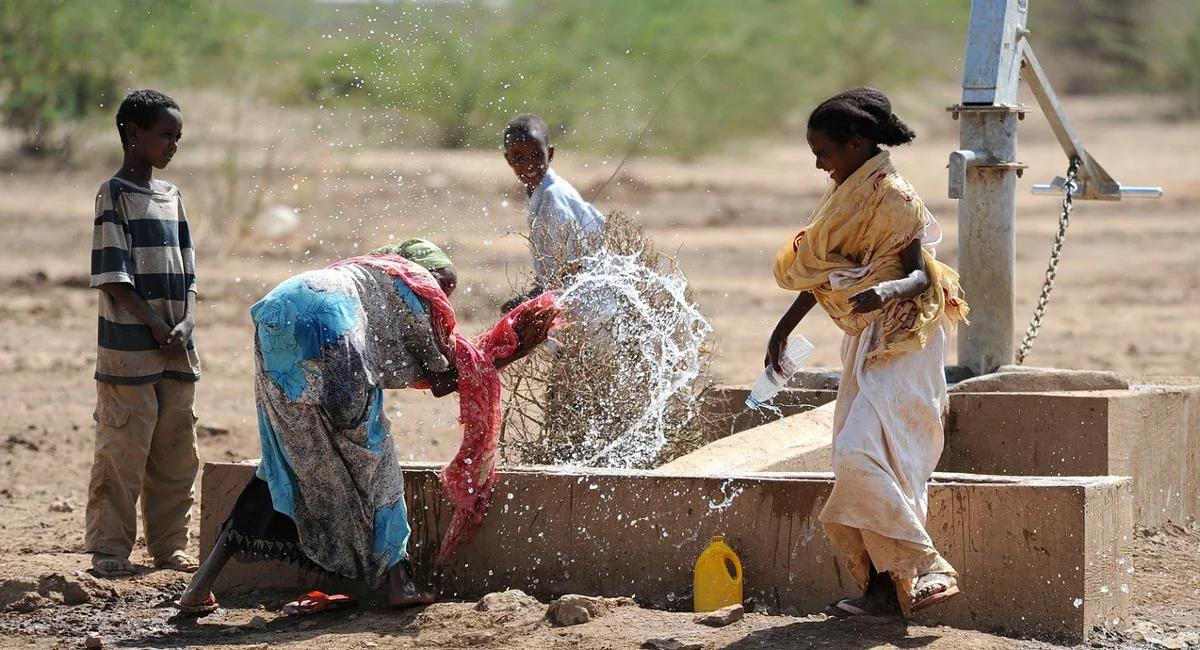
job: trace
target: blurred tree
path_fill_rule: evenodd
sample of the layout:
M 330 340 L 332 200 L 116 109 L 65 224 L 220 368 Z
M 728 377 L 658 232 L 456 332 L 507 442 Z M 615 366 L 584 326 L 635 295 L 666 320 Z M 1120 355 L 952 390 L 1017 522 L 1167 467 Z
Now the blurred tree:
M 450 7 L 403 3 L 370 9 L 361 22 L 371 26 L 307 65 L 302 78 L 307 97 L 324 105 L 346 100 L 383 107 L 399 122 L 423 117 L 436 135 L 428 143 L 444 146 L 495 146 L 499 130 L 510 117 L 525 110 L 540 113 L 562 138 L 576 138 L 599 150 L 623 150 L 653 112 L 655 120 L 643 148 L 688 157 L 733 138 L 758 135 L 776 127 L 799 107 L 852 84 L 873 82 L 895 91 L 920 72 L 929 73 L 925 63 L 931 52 L 944 53 L 950 35 L 958 36 L 954 21 L 966 18 L 962 0 L 929 0 L 918 5 L 817 0 L 714 0 L 615 2 L 599 3 L 586 0 L 512 0 L 510 4 L 467 3 Z
M 105 32 L 106 17 L 101 2 L 40 1 L 4 0 L 0 5 L 0 87 L 3 91 L 0 114 L 5 124 L 21 132 L 23 151 L 33 155 L 44 155 L 61 151 L 69 147 L 69 137 L 61 134 L 58 143 L 53 140 L 57 127 L 64 122 L 79 119 L 113 101 L 118 89 L 117 71 L 106 53 L 113 51 L 112 43 L 120 34 Z
M 1200 115 L 1200 16 L 1197 16 L 1193 21 L 1174 63 L 1173 77 L 1179 91 L 1182 95 L 1183 109 L 1186 115 L 1191 116 Z
M 80 122 L 97 113 L 114 113 L 128 82 L 206 76 L 188 74 L 193 71 L 220 74 L 220 61 L 236 61 L 244 46 L 246 16 L 223 1 L 201 2 L 190 0 L 0 0 L 0 121 L 21 135 L 21 151 L 32 156 L 69 155 L 73 136 Z
M 1143 90 L 1151 80 L 1150 73 L 1156 53 L 1154 42 L 1157 37 L 1156 16 L 1176 0 L 1052 0 L 1032 3 L 1029 23 L 1036 43 L 1045 47 L 1057 73 L 1063 80 L 1061 91 L 1069 93 L 1098 93 Z

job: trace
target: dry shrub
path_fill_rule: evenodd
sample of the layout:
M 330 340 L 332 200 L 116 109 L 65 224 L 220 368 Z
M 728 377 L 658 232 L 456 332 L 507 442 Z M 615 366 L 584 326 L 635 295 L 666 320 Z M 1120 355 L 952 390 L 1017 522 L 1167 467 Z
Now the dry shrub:
M 562 269 L 552 288 L 566 288 L 566 296 L 585 297 L 564 315 L 569 324 L 556 332 L 557 350 L 543 348 L 505 372 L 504 457 L 507 462 L 641 468 L 651 467 L 693 450 L 709 441 L 699 405 L 703 394 L 712 383 L 708 371 L 710 326 L 700 317 L 675 261 L 659 252 L 640 226 L 617 211 L 608 217 L 601 253 L 582 262 L 550 264 Z M 596 281 L 605 259 L 633 272 L 614 285 Z M 577 295 L 579 287 L 590 282 L 594 290 Z

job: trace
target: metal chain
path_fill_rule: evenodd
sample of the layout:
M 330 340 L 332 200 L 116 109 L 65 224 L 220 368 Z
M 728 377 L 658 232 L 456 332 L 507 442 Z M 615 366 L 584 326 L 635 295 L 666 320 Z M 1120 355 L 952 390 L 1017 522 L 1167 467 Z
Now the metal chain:
M 1071 158 L 1064 186 L 1065 195 L 1062 202 L 1062 210 L 1058 223 L 1058 227 L 1040 295 L 1032 318 L 1016 356 L 1016 364 L 1023 364 L 1041 328 L 1051 293 L 1054 287 L 1062 250 L 1073 207 L 1073 195 L 1077 188 L 1077 179 L 1079 167 L 1079 158 Z

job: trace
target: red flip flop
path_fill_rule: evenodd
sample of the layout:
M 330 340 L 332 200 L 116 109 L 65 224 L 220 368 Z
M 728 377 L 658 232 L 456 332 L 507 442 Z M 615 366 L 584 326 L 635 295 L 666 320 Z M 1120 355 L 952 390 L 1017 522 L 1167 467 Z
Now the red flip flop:
M 355 597 L 344 594 L 326 594 L 320 591 L 310 591 L 284 606 L 281 612 L 286 616 L 303 616 L 310 615 L 325 611 L 330 611 L 355 605 L 358 601 Z
M 213 613 L 219 609 L 219 604 L 214 595 L 210 592 L 202 602 L 192 605 L 185 605 L 177 599 L 173 604 L 183 616 L 200 617 Z

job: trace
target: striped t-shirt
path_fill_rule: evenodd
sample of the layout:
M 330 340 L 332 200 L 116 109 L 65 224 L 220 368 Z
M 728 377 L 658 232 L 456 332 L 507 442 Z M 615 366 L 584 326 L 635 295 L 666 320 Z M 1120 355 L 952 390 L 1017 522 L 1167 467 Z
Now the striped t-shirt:
M 149 190 L 115 177 L 101 185 L 97 197 L 91 260 L 90 287 L 114 283 L 129 285 L 172 327 L 184 318 L 188 292 L 196 292 L 194 251 L 179 190 L 169 182 L 153 179 Z M 170 358 L 162 351 L 149 326 L 130 314 L 107 291 L 100 291 L 96 380 L 116 384 L 153 383 L 165 378 L 196 382 L 200 376 L 199 358 L 191 341 L 187 342 L 187 354 Z

